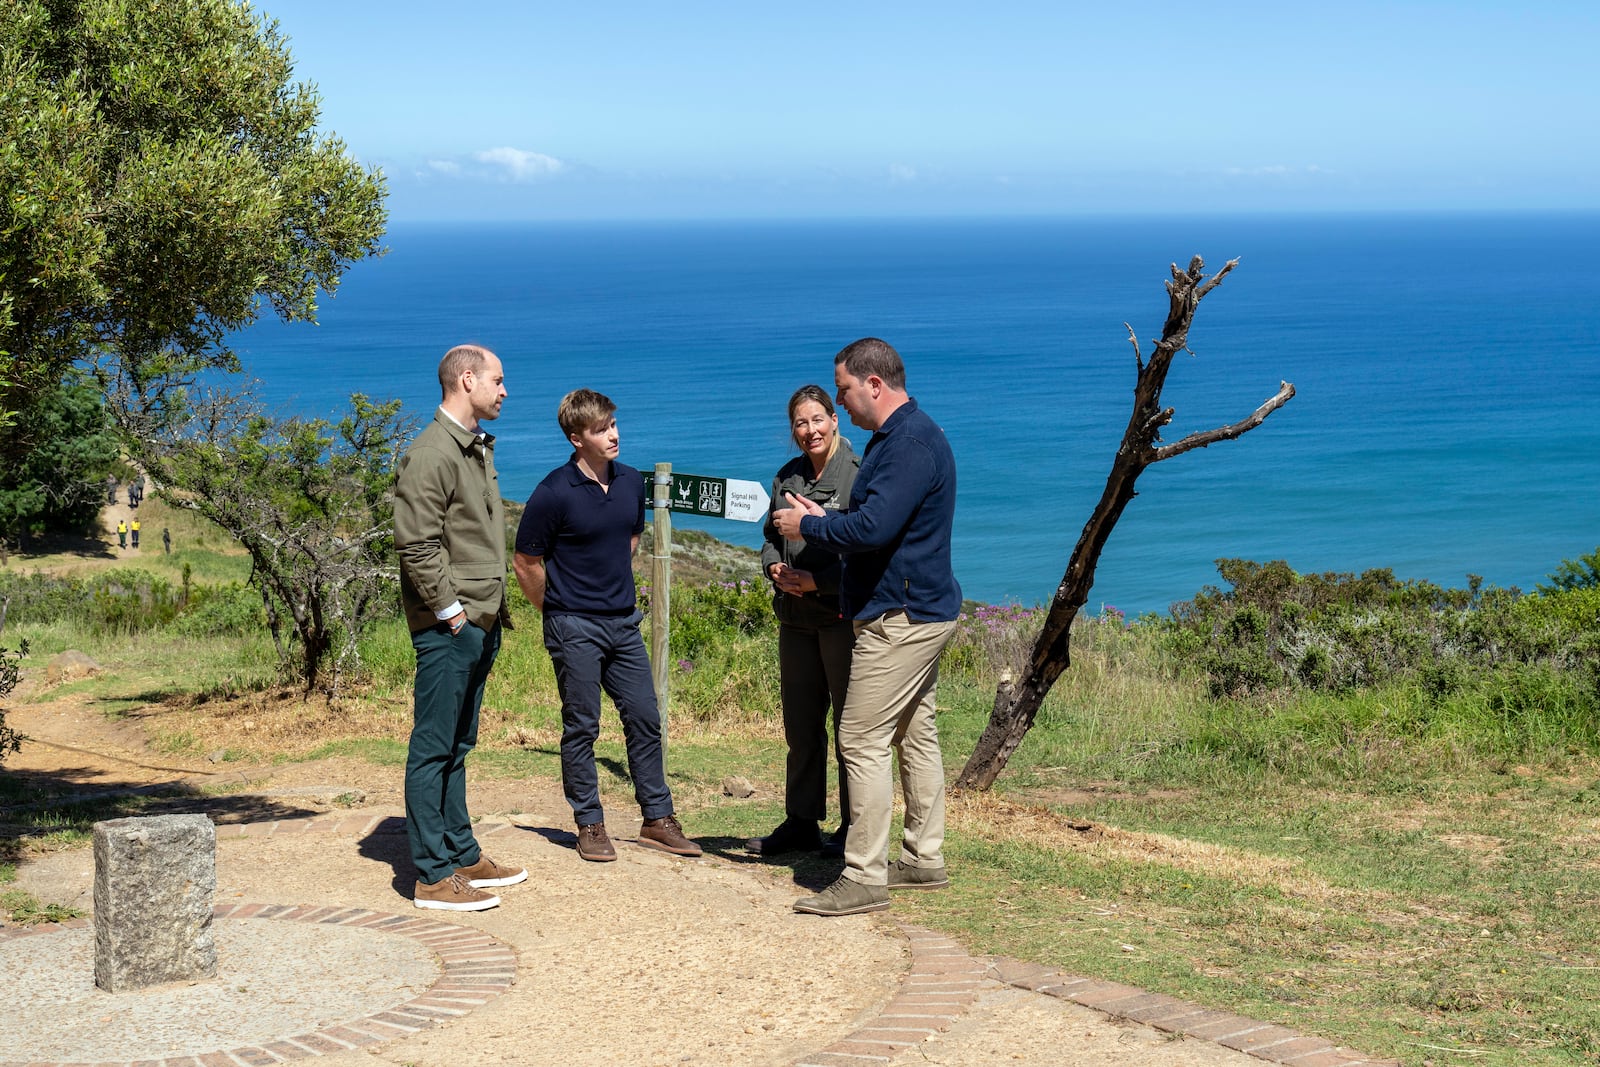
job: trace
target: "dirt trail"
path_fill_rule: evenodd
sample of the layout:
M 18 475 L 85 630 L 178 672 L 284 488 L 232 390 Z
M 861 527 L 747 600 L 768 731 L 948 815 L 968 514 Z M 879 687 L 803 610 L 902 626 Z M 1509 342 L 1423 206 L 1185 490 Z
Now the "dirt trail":
M 891 912 L 833 921 L 798 915 L 788 908 L 802 887 L 788 868 L 751 862 L 731 839 L 705 839 L 707 859 L 688 862 L 629 844 L 635 826 L 618 817 L 619 863 L 585 864 L 571 848 L 570 815 L 554 781 L 492 781 L 471 784 L 471 809 L 496 830 L 484 846 L 498 861 L 527 866 L 529 881 L 503 890 L 500 909 L 445 918 L 491 933 L 514 947 L 520 958 L 517 981 L 504 995 L 459 1020 L 370 1050 L 324 1056 L 330 1067 L 364 1064 L 640 1064 L 833 1063 L 822 1051 L 871 1026 L 907 980 L 911 952 Z M 154 753 L 146 743 L 142 715 L 111 721 L 80 699 L 18 705 L 6 713 L 13 726 L 35 740 L 7 762 L 7 771 L 30 781 L 29 795 L 146 789 L 183 783 L 197 792 L 179 806 L 204 809 L 220 823 L 245 822 L 244 836 L 219 835 L 217 902 L 351 906 L 408 915 L 412 874 L 403 836 L 391 830 L 403 815 L 397 771 L 343 758 L 269 767 L 227 767 Z M 1185 1040 L 994 982 L 953 1027 L 895 1056 L 893 1063 L 1122 1064 L 1131 1067 L 1241 1067 L 1262 1061 L 1210 1042 Z M 93 860 L 90 850 L 80 847 L 28 855 L 19 868 L 18 885 L 47 902 L 92 907 Z M 380 835 L 271 831 L 328 811 L 385 817 L 391 831 Z M 206 797 L 206 786 L 240 787 L 244 791 Z M 15 828 L 26 811 L 0 816 Z

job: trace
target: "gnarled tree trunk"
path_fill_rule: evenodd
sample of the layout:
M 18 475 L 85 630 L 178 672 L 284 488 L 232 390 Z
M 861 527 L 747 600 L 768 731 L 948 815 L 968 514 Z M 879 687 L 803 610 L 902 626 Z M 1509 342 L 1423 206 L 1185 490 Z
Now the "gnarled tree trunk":
M 1133 329 L 1127 326 L 1138 369 L 1133 409 L 1103 492 L 1074 549 L 1020 682 L 1003 679 L 999 684 L 989 722 L 955 783 L 955 788 L 986 790 L 993 784 L 1025 736 L 1051 687 L 1070 663 L 1069 631 L 1091 588 L 1098 559 L 1123 510 L 1135 494 L 1135 481 L 1149 465 L 1219 441 L 1234 439 L 1253 429 L 1295 395 L 1294 386 L 1283 381 L 1278 392 L 1243 420 L 1217 429 L 1194 433 L 1173 444 L 1160 445 L 1159 431 L 1171 421 L 1174 409 L 1161 407 L 1161 393 L 1173 356 L 1186 349 L 1189 330 L 1200 301 L 1237 265 L 1237 258 L 1206 279 L 1202 258 L 1195 256 L 1185 271 L 1171 265 L 1172 279 L 1165 284 L 1171 303 L 1161 336 L 1147 364 L 1143 359 Z

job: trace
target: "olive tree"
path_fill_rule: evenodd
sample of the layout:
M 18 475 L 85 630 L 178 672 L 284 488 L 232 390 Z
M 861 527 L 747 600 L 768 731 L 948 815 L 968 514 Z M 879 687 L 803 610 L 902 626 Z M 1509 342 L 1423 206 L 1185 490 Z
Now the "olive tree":
M 377 251 L 385 222 L 383 177 L 355 161 L 339 139 L 318 132 L 319 97 L 313 85 L 294 80 L 293 60 L 276 22 L 233 0 L 0 0 L 0 256 L 0 353 L 0 421 L 61 380 L 69 367 L 93 363 L 128 384 L 135 437 L 157 433 L 165 399 L 204 371 L 238 369 L 227 338 L 268 309 L 285 320 L 314 320 L 319 293 L 332 293 L 349 263 Z
M 398 406 L 357 402 L 340 423 L 267 417 L 246 388 L 229 393 L 228 374 L 241 369 L 229 337 L 268 311 L 286 321 L 315 321 L 320 295 L 333 293 L 351 263 L 378 252 L 385 221 L 383 176 L 355 161 L 339 138 L 318 131 L 319 97 L 313 84 L 295 79 L 293 59 L 276 22 L 236 0 L 0 0 L 0 313 L 0 396 L 0 426 L 61 382 L 72 366 L 94 367 L 126 453 L 155 477 L 163 495 L 214 520 L 249 549 L 279 649 L 311 686 L 333 690 L 386 580 L 389 483 L 399 437 Z
M 351 397 L 351 412 L 339 420 L 272 417 L 247 396 L 219 391 L 202 394 L 173 412 L 171 432 L 144 452 L 149 471 L 161 485 L 183 487 L 181 493 L 163 489 L 165 499 L 211 520 L 240 543 L 252 560 L 251 582 L 258 588 L 282 668 L 312 690 L 334 697 L 351 668 L 359 663 L 359 641 L 369 622 L 398 604 L 398 574 L 393 542 L 393 487 L 396 467 L 412 430 L 396 400 L 376 405 L 360 394 Z

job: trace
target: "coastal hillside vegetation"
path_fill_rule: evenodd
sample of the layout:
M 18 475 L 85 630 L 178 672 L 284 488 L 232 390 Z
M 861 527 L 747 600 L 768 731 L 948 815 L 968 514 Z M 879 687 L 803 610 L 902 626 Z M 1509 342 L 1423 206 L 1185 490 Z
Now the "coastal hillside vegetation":
M 950 801 L 951 891 L 894 903 L 902 918 L 950 931 L 972 946 L 1225 1007 L 1418 1065 L 1445 1046 L 1482 1065 L 1584 1063 L 1600 1051 L 1600 672 L 1600 585 L 1552 580 L 1532 594 L 1487 587 L 1475 577 L 1452 589 L 1374 569 L 1359 573 L 1299 573 L 1282 561 L 1220 560 L 1219 581 L 1165 612 L 1131 619 L 1111 606 L 1074 627 L 1072 664 L 992 794 L 954 794 Z M 28 693 L 28 700 L 86 699 L 112 717 L 138 713 L 160 749 L 179 757 L 266 763 L 344 756 L 399 774 L 410 716 L 411 645 L 393 596 L 362 637 L 361 664 L 338 699 L 306 695 L 277 655 L 247 556 L 204 521 L 154 500 L 145 505 L 147 528 L 172 527 L 174 552 L 88 566 L 76 556 L 18 558 L 0 572 L 0 598 L 10 598 L 1 644 L 29 643 L 28 669 L 70 647 L 89 652 L 106 674 Z M 669 722 L 671 772 L 692 832 L 737 841 L 781 818 L 783 762 L 771 596 L 753 554 L 685 530 L 674 545 Z M 513 592 L 514 620 L 488 690 L 474 774 L 558 776 L 559 706 L 535 611 Z M 1043 618 L 1037 606 L 967 604 L 941 669 L 939 722 L 952 774 L 983 731 L 1000 674 L 1017 670 Z M 48 808 L 0 845 L 0 863 L 83 840 L 92 819 L 153 809 L 159 796 Z M 614 788 L 624 789 L 621 734 L 610 719 L 599 745 Z M 751 802 L 723 797 L 720 782 L 735 773 L 759 783 Z M 0 817 L 12 801 L 0 767 Z

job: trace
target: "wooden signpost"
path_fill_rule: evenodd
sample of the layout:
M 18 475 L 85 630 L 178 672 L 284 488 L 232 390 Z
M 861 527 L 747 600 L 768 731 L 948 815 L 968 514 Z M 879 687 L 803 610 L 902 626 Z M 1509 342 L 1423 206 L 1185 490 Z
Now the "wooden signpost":
M 657 463 L 654 469 L 654 477 L 647 486 L 653 511 L 654 546 L 651 559 L 651 610 L 652 632 L 651 650 L 653 682 L 662 722 L 664 739 L 669 702 L 670 656 L 669 624 L 671 565 L 671 513 L 675 511 L 749 522 L 763 522 L 771 499 L 760 482 L 674 473 L 670 463 Z

